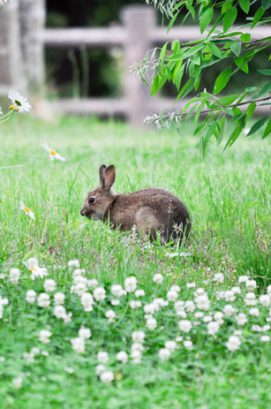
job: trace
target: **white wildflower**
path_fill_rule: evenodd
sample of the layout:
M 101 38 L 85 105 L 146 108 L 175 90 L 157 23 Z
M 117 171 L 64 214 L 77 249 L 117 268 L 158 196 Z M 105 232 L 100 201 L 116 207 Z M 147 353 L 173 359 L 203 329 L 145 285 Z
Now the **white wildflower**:
M 271 302 L 270 295 L 266 294 L 264 294 L 260 296 L 259 299 L 260 303 L 265 307 L 270 307 Z
M 256 295 L 252 292 L 248 292 L 245 296 L 245 304 L 249 306 L 252 306 L 257 304 Z
M 13 387 L 17 389 L 20 389 L 23 385 L 23 377 L 19 377 L 21 376 L 14 378 L 12 382 Z
M 154 283 L 158 284 L 162 284 L 164 279 L 163 275 L 159 273 L 158 273 L 154 275 L 153 278 Z
M 134 331 L 132 334 L 132 340 L 135 342 L 141 343 L 143 342 L 145 337 L 145 333 L 142 331 Z
M 98 362 L 102 363 L 104 364 L 108 362 L 109 357 L 107 352 L 105 351 L 101 351 L 97 354 L 97 358 Z
M 239 349 L 241 344 L 240 338 L 238 336 L 232 335 L 234 336 L 230 336 L 226 344 L 226 348 L 227 347 L 229 351 L 233 352 Z
M 121 285 L 117 284 L 116 285 L 112 285 L 111 288 L 111 292 L 113 296 L 117 298 L 121 298 L 122 296 L 126 294 L 124 290 Z
M 170 350 L 166 348 L 162 348 L 161 350 L 160 348 L 158 355 L 159 353 L 159 357 L 161 361 L 165 361 L 169 359 L 171 355 L 171 351 Z
M 106 292 L 104 288 L 102 287 L 98 287 L 94 290 L 93 295 L 95 300 L 99 302 L 103 301 L 106 297 Z
M 108 310 L 105 314 L 105 315 L 109 322 L 113 322 L 114 321 L 116 317 L 116 313 L 112 310 Z
M 125 281 L 125 290 L 129 293 L 134 292 L 136 289 L 137 285 L 137 281 L 136 277 L 132 276 L 130 277 L 128 277 Z
M 106 367 L 104 365 L 100 364 L 96 366 L 95 371 L 97 376 L 99 376 L 104 372 L 106 371 Z
M 46 279 L 44 283 L 44 288 L 46 292 L 53 292 L 56 288 L 56 282 L 52 279 Z
M 245 325 L 246 324 L 248 320 L 246 315 L 243 313 L 239 313 L 236 317 L 237 324 L 241 326 Z
M 51 159 L 52 160 L 66 161 L 66 159 L 61 156 L 57 151 L 51 148 L 46 144 L 43 144 L 42 147 L 48 152 Z
M 31 106 L 27 99 L 18 92 L 16 91 L 10 91 L 8 94 L 8 98 L 10 99 L 11 103 L 10 107 L 9 107 L 11 111 L 15 111 L 19 113 L 23 113 L 28 112 L 31 110 Z
M 80 267 L 80 263 L 79 260 L 76 259 L 68 261 L 68 267 L 71 269 L 79 268 Z
M 213 321 L 209 322 L 207 326 L 207 330 L 209 335 L 213 335 L 217 334 L 218 330 L 219 332 L 220 327 L 219 323 L 216 321 Z
M 9 281 L 11 284 L 18 285 L 20 277 L 20 273 L 21 274 L 19 269 L 17 268 L 13 268 L 10 270 L 9 277 Z
M 225 304 L 223 311 L 225 315 L 225 316 L 229 317 L 235 314 L 235 309 L 232 305 L 228 304 L 226 306 Z
M 61 292 L 56 292 L 58 293 L 55 293 L 54 297 L 54 301 L 56 305 L 60 305 L 64 304 L 65 298 L 65 294 Z
M 149 330 L 154 330 L 157 326 L 157 322 L 155 318 L 149 318 L 148 320 L 147 318 L 146 325 Z
M 85 351 L 85 340 L 83 338 L 79 337 L 71 339 L 71 342 L 73 350 L 78 353 L 84 353 Z
M 258 317 L 260 316 L 260 312 L 258 308 L 254 307 L 255 308 L 251 308 L 249 311 L 249 313 L 251 316 Z
M 36 301 L 36 297 L 37 295 L 35 291 L 33 290 L 28 290 L 26 294 L 26 301 L 29 303 L 34 303 Z
M 183 343 L 183 344 L 185 348 L 186 349 L 191 350 L 193 348 L 193 344 L 191 340 L 185 340 Z
M 220 283 L 224 282 L 224 274 L 222 273 L 216 273 L 213 278 L 213 281 Z
M 135 291 L 135 295 L 137 298 L 145 296 L 145 291 L 143 289 L 139 289 Z
M 179 293 L 173 290 L 169 290 L 167 293 L 167 297 L 168 301 L 176 301 L 178 297 Z
M 50 299 L 48 294 L 46 293 L 43 293 L 39 294 L 39 295 L 37 299 L 37 303 L 39 307 L 43 308 L 47 308 L 50 304 Z
M 136 309 L 141 307 L 142 306 L 142 302 L 138 300 L 131 300 L 130 302 L 129 300 L 129 305 L 132 309 Z
M 119 362 L 123 363 L 127 363 L 128 361 L 128 354 L 124 351 L 119 351 L 121 352 L 117 353 L 116 358 Z
M 85 340 L 90 338 L 92 334 L 91 335 L 91 330 L 89 328 L 81 327 L 79 331 L 79 337 Z
M 89 293 L 83 293 L 80 300 L 82 305 L 84 309 L 84 311 L 89 312 L 93 310 L 94 301 L 93 296 Z
M 43 344 L 48 344 L 50 342 L 50 338 L 52 335 L 51 331 L 44 329 L 46 330 L 41 330 L 39 333 L 39 338 L 40 342 L 45 343 Z
M 262 335 L 260 338 L 261 341 L 264 342 L 270 342 L 270 336 L 268 335 Z
M 114 379 L 114 375 L 112 371 L 111 371 L 105 370 L 107 371 L 102 372 L 100 376 L 101 383 L 102 382 L 106 384 L 111 384 Z
M 171 351 L 174 351 L 177 347 L 177 343 L 175 341 L 169 340 L 165 342 L 165 348 Z
M 186 333 L 190 332 L 190 331 L 192 328 L 192 323 L 188 320 L 180 320 L 178 326 L 179 324 L 179 329 L 184 332 Z
M 35 216 L 33 211 L 22 202 L 20 202 L 20 210 L 21 210 L 29 217 L 34 220 L 35 220 Z

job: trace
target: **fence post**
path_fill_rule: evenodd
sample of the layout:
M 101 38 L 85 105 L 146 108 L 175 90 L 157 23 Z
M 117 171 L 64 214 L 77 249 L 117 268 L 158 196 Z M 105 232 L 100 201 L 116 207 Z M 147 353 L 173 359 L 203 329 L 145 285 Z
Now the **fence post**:
M 23 56 L 25 70 L 27 81 L 27 85 L 30 92 L 37 92 L 40 94 L 44 80 L 45 71 L 44 66 L 44 46 L 42 36 L 45 23 L 45 0 L 20 0 L 20 14 L 21 36 L 21 44 Z
M 138 126 L 142 126 L 144 119 L 148 113 L 150 104 L 149 103 L 150 98 L 148 89 L 146 86 L 137 75 L 130 72 L 131 66 L 141 61 L 146 53 L 152 46 L 151 33 L 155 24 L 155 13 L 153 9 L 145 6 L 126 6 L 122 12 L 122 18 L 126 31 L 126 36 L 124 46 L 125 70 L 124 75 L 124 91 L 128 106 L 128 119 L 132 125 Z
M 4 95 L 12 88 L 22 91 L 24 91 L 25 86 L 23 72 L 22 57 L 20 47 L 20 29 L 19 22 L 18 1 L 14 0 L 4 6 L 0 13 L 0 89 L 0 93 Z

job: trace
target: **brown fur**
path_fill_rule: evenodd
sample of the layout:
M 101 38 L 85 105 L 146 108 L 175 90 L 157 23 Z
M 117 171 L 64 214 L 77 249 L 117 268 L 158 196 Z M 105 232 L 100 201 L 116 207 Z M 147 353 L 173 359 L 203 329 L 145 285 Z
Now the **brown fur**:
M 187 237 L 191 227 L 191 223 L 188 211 L 181 201 L 170 193 L 161 189 L 145 189 L 132 193 L 115 195 L 111 192 L 111 188 L 115 180 L 115 169 L 113 165 L 106 167 L 103 164 L 99 169 L 101 186 L 88 194 L 80 214 L 95 220 L 99 219 L 104 221 L 108 220 L 113 228 L 119 227 L 122 230 L 130 230 L 135 226 L 137 230 L 145 234 L 149 234 L 152 238 L 156 238 L 156 232 L 160 232 L 163 241 L 182 239 L 184 232 Z M 90 198 L 94 199 L 94 203 L 90 203 Z

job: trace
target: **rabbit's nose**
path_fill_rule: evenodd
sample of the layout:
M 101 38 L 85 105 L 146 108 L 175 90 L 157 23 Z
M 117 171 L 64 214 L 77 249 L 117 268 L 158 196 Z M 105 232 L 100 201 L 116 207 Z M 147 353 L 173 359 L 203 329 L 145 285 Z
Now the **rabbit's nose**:
M 85 212 L 83 208 L 80 212 L 81 216 L 85 216 Z

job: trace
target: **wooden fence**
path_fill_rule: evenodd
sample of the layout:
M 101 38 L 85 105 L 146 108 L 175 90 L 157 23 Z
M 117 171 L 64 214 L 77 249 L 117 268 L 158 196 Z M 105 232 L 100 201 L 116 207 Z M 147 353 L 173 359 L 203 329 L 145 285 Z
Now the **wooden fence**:
M 14 8 L 24 24 L 23 42 L 21 56 L 18 44 L 18 37 L 10 35 L 9 41 L 13 41 L 13 47 L 18 48 L 15 60 L 23 59 L 28 86 L 33 88 L 41 89 L 44 82 L 44 58 L 43 51 L 44 47 L 65 48 L 83 47 L 92 48 L 102 47 L 109 48 L 117 46 L 123 49 L 124 66 L 123 75 L 123 96 L 119 98 L 113 98 L 61 99 L 51 103 L 54 110 L 69 114 L 83 114 L 88 115 L 92 114 L 113 116 L 114 115 L 124 115 L 134 125 L 142 124 L 145 117 L 149 112 L 156 112 L 162 109 L 181 110 L 182 102 L 175 103 L 173 99 L 168 98 L 150 97 L 148 89 L 136 75 L 130 72 L 130 67 L 138 62 L 144 57 L 145 53 L 155 45 L 176 39 L 182 42 L 198 40 L 201 36 L 197 26 L 174 27 L 168 34 L 165 27 L 157 27 L 154 9 L 143 6 L 128 6 L 121 12 L 121 19 L 122 25 L 103 28 L 82 28 L 50 29 L 44 28 L 44 0 L 20 0 L 20 10 L 16 5 L 18 0 L 13 0 L 13 12 L 9 6 L 6 10 L 6 16 L 0 15 L 0 63 L 2 72 L 3 58 L 1 54 L 1 43 L 5 42 L 1 36 L 2 29 L 1 24 L 8 15 L 10 19 L 14 19 Z M 251 33 L 253 39 L 262 38 L 271 34 L 271 26 L 254 29 Z M 267 113 L 268 107 L 261 107 L 258 113 Z M 6 64 L 7 68 L 15 62 L 11 61 Z M 0 83 L 4 81 L 0 73 Z M 20 74 L 15 79 L 19 83 Z M 23 15 L 22 10 L 26 11 Z

